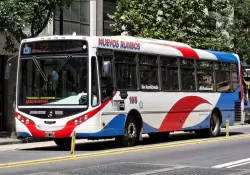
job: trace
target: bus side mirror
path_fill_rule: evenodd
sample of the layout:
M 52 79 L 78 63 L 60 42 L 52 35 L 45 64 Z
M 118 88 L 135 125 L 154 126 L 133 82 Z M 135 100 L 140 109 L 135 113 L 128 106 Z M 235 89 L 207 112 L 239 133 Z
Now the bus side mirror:
M 11 65 L 12 67 L 11 63 L 7 63 L 7 64 L 5 68 L 5 79 L 9 79 L 11 70 Z
M 109 61 L 103 61 L 102 70 L 102 77 L 108 78 L 112 77 L 111 66 L 111 62 Z

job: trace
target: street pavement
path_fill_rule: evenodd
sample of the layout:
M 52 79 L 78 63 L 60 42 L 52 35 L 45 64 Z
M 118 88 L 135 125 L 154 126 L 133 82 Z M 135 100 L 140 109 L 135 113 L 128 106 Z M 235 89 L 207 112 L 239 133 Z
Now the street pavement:
M 84 157 L 61 161 L 43 160 L 48 163 L 31 164 L 33 162 L 24 162 L 21 166 L 6 168 L 0 168 L 0 173 L 5 175 L 10 174 L 59 174 L 91 174 L 95 175 L 102 174 L 108 175 L 115 174 L 146 174 L 145 171 L 149 174 L 169 174 L 173 175 L 178 174 L 214 174 L 218 175 L 223 174 L 250 174 L 250 136 L 244 138 L 221 140 L 210 142 L 203 142 L 202 140 L 197 144 L 185 144 L 197 138 L 194 133 L 179 133 L 177 134 L 171 134 L 169 140 L 163 143 L 156 143 L 146 137 L 138 146 L 131 149 L 124 148 L 120 151 L 113 141 L 92 141 L 88 142 L 84 140 L 79 142 L 76 146 L 75 155 L 88 155 Z M 41 143 L 24 144 L 12 145 L 0 146 L 0 164 L 7 163 L 41 159 L 46 158 L 50 158 L 70 155 L 70 150 L 61 150 L 57 148 L 53 142 L 45 142 Z M 250 125 L 234 127 L 230 129 L 230 136 L 239 136 L 243 134 L 250 134 Z M 168 147 L 167 144 L 179 143 L 174 146 Z M 225 136 L 224 128 L 221 136 Z M 94 152 L 97 155 L 93 156 Z

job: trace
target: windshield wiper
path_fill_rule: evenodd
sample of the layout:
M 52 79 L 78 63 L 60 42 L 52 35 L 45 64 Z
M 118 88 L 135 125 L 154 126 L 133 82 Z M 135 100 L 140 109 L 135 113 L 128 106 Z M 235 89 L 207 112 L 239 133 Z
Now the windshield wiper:
M 60 71 L 66 63 L 72 56 L 67 56 L 64 60 L 59 67 L 58 67 L 56 72 L 60 72 Z
M 44 80 L 44 81 L 48 82 L 48 80 L 46 76 L 42 70 L 37 60 L 37 57 L 35 56 L 32 57 L 34 63 L 35 63 L 36 66 L 42 76 Z M 58 67 L 56 72 L 58 73 L 63 67 L 66 63 L 72 56 L 67 56 L 64 60 L 59 67 Z
M 44 81 L 48 82 L 48 80 L 46 76 L 42 70 L 36 58 L 38 57 L 34 56 L 33 55 L 32 59 L 34 63 L 38 69 L 40 73 L 44 79 Z

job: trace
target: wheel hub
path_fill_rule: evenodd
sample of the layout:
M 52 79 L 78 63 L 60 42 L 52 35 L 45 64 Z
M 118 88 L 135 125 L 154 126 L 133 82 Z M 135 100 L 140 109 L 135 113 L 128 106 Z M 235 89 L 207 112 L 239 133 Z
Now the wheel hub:
M 134 123 L 130 123 L 128 127 L 128 137 L 130 138 L 134 138 L 136 134 L 136 127 Z

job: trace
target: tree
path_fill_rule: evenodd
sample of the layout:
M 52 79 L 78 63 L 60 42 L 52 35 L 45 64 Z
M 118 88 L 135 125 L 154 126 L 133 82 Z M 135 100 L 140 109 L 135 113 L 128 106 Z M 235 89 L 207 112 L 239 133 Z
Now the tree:
M 205 0 L 128 0 L 117 0 L 117 9 L 114 14 L 109 16 L 113 21 L 111 26 L 113 31 L 120 33 L 126 31 L 133 36 L 170 40 L 184 42 L 194 47 L 208 49 L 218 49 L 216 50 L 224 49 L 228 47 L 226 40 L 227 40 L 227 35 L 222 30 L 224 30 L 228 19 L 222 16 L 230 12 L 227 7 L 228 3 L 226 0 L 217 1 Z M 207 13 L 209 8 L 211 9 L 216 13 Z M 220 25 L 216 27 L 217 21 L 220 21 Z
M 230 31 L 230 35 L 234 38 L 232 39 L 233 47 L 232 51 L 236 52 L 240 57 L 242 60 L 247 61 L 248 64 L 250 64 L 250 20 L 249 22 L 250 16 L 250 0 L 241 0 L 243 1 L 236 0 L 232 0 L 231 2 L 234 9 L 233 24 L 233 25 Z
M 46 27 L 48 23 L 52 18 L 53 13 L 57 7 L 68 7 L 72 2 L 72 0 L 2 0 L 0 3 L 0 33 L 4 35 L 6 39 L 5 50 L 11 52 L 15 52 L 18 50 L 14 46 L 15 41 L 19 42 L 23 39 L 31 37 L 35 37 L 39 35 Z M 27 30 L 29 32 L 23 32 Z

